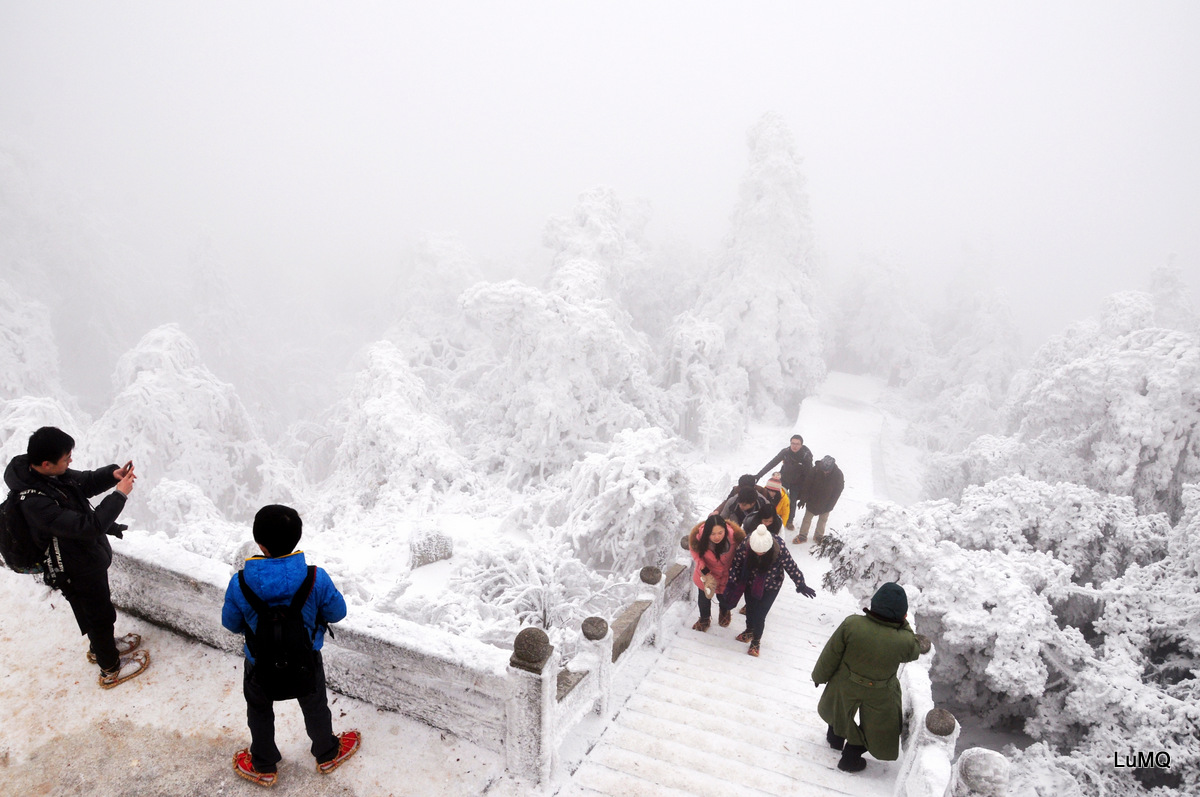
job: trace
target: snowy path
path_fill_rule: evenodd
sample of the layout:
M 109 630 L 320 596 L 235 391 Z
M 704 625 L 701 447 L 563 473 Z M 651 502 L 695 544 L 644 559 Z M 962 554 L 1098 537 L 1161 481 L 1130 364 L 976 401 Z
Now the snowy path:
M 831 595 L 820 590 L 821 577 L 828 565 L 809 556 L 810 544 L 788 545 L 809 583 L 819 590 L 812 602 L 795 593 L 789 579 L 768 616 L 759 659 L 747 656 L 745 645 L 733 639 L 744 627 L 744 617 L 735 614 L 730 628 L 711 627 L 705 634 L 690 629 L 698 613 L 691 611 L 681 629 L 615 715 L 600 738 L 558 794 L 562 797 L 592 797 L 596 795 L 787 795 L 804 794 L 891 795 L 897 763 L 868 760 L 868 768 L 852 776 L 835 769 L 839 755 L 824 743 L 825 726 L 815 711 L 821 689 L 813 687 L 809 674 L 826 640 L 843 618 L 861 609 L 847 592 Z M 831 529 L 860 514 L 866 502 L 886 495 L 886 482 L 878 455 L 882 416 L 870 405 L 876 392 L 872 382 L 833 373 L 819 395 L 803 402 L 797 427 L 817 459 L 831 453 L 845 473 L 847 488 L 830 519 Z M 791 428 L 756 428 L 730 463 L 736 473 L 757 471 L 791 437 Z

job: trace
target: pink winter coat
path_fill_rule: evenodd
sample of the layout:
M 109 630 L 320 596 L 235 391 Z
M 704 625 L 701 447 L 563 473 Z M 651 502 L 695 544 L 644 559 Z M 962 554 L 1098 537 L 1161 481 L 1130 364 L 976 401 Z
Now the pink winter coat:
M 745 533 L 739 525 L 732 521 L 727 521 L 729 544 L 725 553 L 720 556 L 715 555 L 711 547 L 701 555 L 697 550 L 699 540 L 704 528 L 704 522 L 697 524 L 691 531 L 689 537 L 689 548 L 695 564 L 693 571 L 693 581 L 698 588 L 704 590 L 703 573 L 705 569 L 714 576 L 717 594 L 724 593 L 727 582 L 734 553 L 741 541 L 745 539 Z

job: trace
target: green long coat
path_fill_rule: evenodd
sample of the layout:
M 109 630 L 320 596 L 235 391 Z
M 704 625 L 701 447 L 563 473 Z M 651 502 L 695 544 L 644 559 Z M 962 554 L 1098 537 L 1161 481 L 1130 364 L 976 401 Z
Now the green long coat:
M 898 757 L 902 720 L 901 688 L 896 674 L 901 663 L 916 660 L 920 653 L 915 635 L 906 621 L 890 621 L 868 614 L 848 616 L 828 640 L 812 672 L 815 685 L 827 684 L 818 704 L 818 712 L 822 719 L 850 744 L 864 746 L 877 760 L 894 760 Z M 861 724 L 854 722 L 857 712 Z

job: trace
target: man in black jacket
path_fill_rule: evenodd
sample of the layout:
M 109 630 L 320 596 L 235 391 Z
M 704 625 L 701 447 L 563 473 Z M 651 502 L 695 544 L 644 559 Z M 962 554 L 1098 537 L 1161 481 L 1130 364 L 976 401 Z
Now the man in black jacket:
M 794 520 L 797 515 L 798 508 L 805 505 L 807 481 L 813 466 L 813 456 L 808 447 L 804 445 L 802 436 L 796 434 L 791 437 L 789 447 L 782 449 L 755 477 L 756 482 L 769 472 L 778 464 L 782 462 L 782 467 L 780 480 L 783 487 L 788 493 L 791 502 L 788 522 L 786 528 L 791 531 L 794 527 Z
M 81 632 L 89 638 L 88 659 L 100 666 L 99 684 L 108 689 L 143 672 L 150 662 L 147 651 L 137 649 L 141 640 L 135 633 L 114 640 L 116 613 L 111 600 L 107 572 L 112 560 L 112 550 L 106 535 L 120 537 L 126 527 L 116 522 L 136 479 L 131 461 L 120 467 L 114 464 L 91 471 L 70 470 L 75 439 L 55 427 L 42 427 L 30 436 L 26 455 L 14 457 L 5 471 L 5 482 L 19 502 L 35 544 L 45 552 L 44 569 L 47 584 L 60 589 L 72 608 Z M 93 509 L 88 498 L 116 487 Z
M 807 505 L 804 519 L 800 530 L 793 543 L 805 543 L 813 516 L 819 518 L 813 536 L 814 542 L 820 542 L 823 538 L 829 514 L 836 505 L 844 488 L 844 475 L 832 456 L 825 456 L 813 469 L 808 482 Z

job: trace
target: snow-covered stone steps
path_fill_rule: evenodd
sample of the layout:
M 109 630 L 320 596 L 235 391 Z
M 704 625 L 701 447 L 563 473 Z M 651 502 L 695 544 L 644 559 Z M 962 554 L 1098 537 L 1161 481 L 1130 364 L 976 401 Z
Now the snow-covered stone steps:
M 820 691 L 811 684 L 810 673 L 829 634 L 846 615 L 858 611 L 849 597 L 822 594 L 813 602 L 794 594 L 781 594 L 768 618 L 760 658 L 747 656 L 747 645 L 733 639 L 746 625 L 738 614 L 728 629 L 713 624 L 706 634 L 691 630 L 694 612 L 645 674 L 559 794 L 572 797 L 602 795 L 793 795 L 802 794 L 891 795 L 896 764 L 870 761 L 867 771 L 850 776 L 835 769 L 839 754 L 825 744 L 825 726 L 815 711 Z M 820 568 L 812 567 L 815 582 Z

